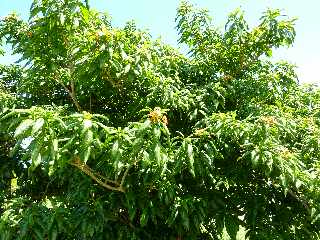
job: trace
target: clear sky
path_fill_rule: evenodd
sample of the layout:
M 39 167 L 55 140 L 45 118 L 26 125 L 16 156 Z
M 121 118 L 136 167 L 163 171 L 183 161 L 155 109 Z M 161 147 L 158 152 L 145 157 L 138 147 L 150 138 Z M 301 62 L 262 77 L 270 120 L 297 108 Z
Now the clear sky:
M 293 47 L 276 51 L 275 58 L 288 60 L 298 66 L 298 74 L 300 82 L 315 82 L 320 83 L 320 76 L 319 72 L 320 68 L 320 16 L 319 12 L 320 8 L 320 0 L 216 0 L 188 0 L 201 7 L 208 8 L 215 22 L 219 26 L 223 26 L 227 17 L 228 13 L 238 7 L 243 9 L 250 25 L 252 26 L 258 22 L 261 13 L 269 7 L 283 9 L 286 14 L 293 17 L 298 17 L 296 24 L 297 37 Z M 114 25 L 119 26 L 132 19 L 137 21 L 139 28 L 148 29 L 154 37 L 161 36 L 164 42 L 177 46 L 177 34 L 175 30 L 175 24 L 174 20 L 179 0 L 163 0 L 159 1 L 153 0 L 90 0 L 90 6 L 103 12 L 106 11 L 112 16 Z M 0 10 L 0 16 L 4 16 L 14 11 L 20 14 L 23 18 L 27 18 L 31 0 L 0 0 L 1 5 Z M 0 63 L 13 61 L 14 57 L 6 56 L 0 58 Z

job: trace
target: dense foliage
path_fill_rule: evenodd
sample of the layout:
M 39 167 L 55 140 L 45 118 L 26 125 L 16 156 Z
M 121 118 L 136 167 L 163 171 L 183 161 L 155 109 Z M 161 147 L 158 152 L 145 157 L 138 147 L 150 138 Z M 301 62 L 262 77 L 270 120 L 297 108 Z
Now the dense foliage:
M 0 66 L 0 240 L 23 239 L 207 239 L 318 239 L 320 232 L 320 188 L 319 175 L 320 91 L 312 86 L 299 86 L 294 67 L 286 62 L 272 62 L 272 51 L 283 46 L 290 46 L 295 39 L 294 20 L 282 15 L 280 11 L 268 9 L 255 27 L 249 27 L 240 9 L 230 13 L 224 30 L 215 28 L 207 11 L 182 2 L 178 8 L 176 20 L 180 43 L 189 49 L 189 54 L 185 55 L 138 29 L 134 22 L 129 22 L 122 28 L 113 27 L 109 16 L 90 9 L 87 1 L 73 0 L 34 0 L 30 10 L 30 18 L 26 22 L 13 13 L 0 21 L 0 39 L 22 57 L 18 64 Z

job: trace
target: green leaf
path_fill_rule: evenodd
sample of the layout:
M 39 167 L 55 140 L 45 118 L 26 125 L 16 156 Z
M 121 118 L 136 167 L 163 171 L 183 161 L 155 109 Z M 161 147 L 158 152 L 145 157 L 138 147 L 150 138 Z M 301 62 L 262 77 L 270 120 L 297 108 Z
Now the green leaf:
M 49 240 L 56 240 L 58 235 L 58 232 L 55 224 L 54 223 L 49 232 Z
M 195 176 L 194 167 L 194 160 L 193 151 L 193 147 L 191 143 L 188 143 L 187 146 L 187 153 L 189 161 L 190 167 L 190 171 L 193 176 Z
M 259 162 L 260 157 L 259 153 L 257 149 L 254 149 L 251 153 L 251 159 L 253 166 L 257 166 Z
M 140 223 L 141 227 L 143 227 L 147 225 L 148 221 L 148 216 L 149 218 L 148 213 L 148 208 L 145 208 L 142 213 L 140 217 Z
M 266 52 L 266 56 L 271 57 L 272 57 L 272 49 L 268 49 Z
M 36 235 L 37 239 L 38 240 L 44 239 L 43 238 L 43 233 L 44 232 L 40 231 L 41 230 L 36 228 L 34 229 L 33 230 Z
M 127 60 L 128 58 L 128 56 L 125 51 L 121 50 L 121 53 L 120 51 L 121 57 L 124 59 L 122 60 Z
M 87 162 L 89 159 L 91 154 L 91 150 L 92 148 L 91 147 L 87 147 L 84 152 L 83 157 L 83 162 L 86 163 L 87 163 Z
M 40 118 L 38 119 L 34 122 L 31 134 L 33 135 L 39 131 L 43 126 L 45 122 L 43 118 Z
M 113 48 L 109 47 L 111 48 L 108 48 L 109 56 L 111 60 L 113 57 Z
M 155 141 L 159 141 L 159 140 L 161 136 L 161 129 L 160 128 L 156 126 L 156 127 L 153 128 L 153 137 Z
M 65 15 L 61 13 L 60 16 L 60 21 L 61 25 L 64 25 L 65 21 Z
M 22 121 L 18 127 L 16 129 L 14 135 L 15 138 L 20 137 L 22 135 L 33 125 L 34 121 L 31 119 L 27 119 L 23 121 Z
M 83 6 L 80 7 L 83 18 L 83 20 L 87 23 L 89 23 L 89 12 L 87 8 Z
M 239 225 L 237 221 L 238 220 L 235 220 L 232 216 L 226 215 L 225 220 L 225 225 L 227 232 L 231 239 L 236 239 L 237 234 L 239 230 Z
M 53 139 L 52 143 L 53 149 L 55 152 L 58 152 L 58 139 Z
M 131 66 L 132 65 L 128 64 L 126 66 L 125 65 L 124 74 L 128 73 L 130 70 Z
M 113 143 L 111 151 L 111 157 L 115 160 L 113 161 L 118 161 L 120 158 L 121 154 L 119 150 L 120 150 L 119 147 L 119 141 L 117 140 Z
M 32 164 L 31 171 L 35 170 L 40 164 L 42 160 L 42 157 L 40 153 L 36 154 L 33 154 L 32 160 Z
M 91 146 L 92 142 L 93 142 L 94 136 L 93 131 L 89 130 L 87 130 L 85 135 L 84 142 L 85 146 Z
M 161 149 L 160 144 L 156 144 L 155 148 L 154 149 L 154 153 L 156 161 L 160 166 L 161 163 L 161 159 L 162 161 L 161 156 Z
M 184 211 L 183 211 L 179 214 L 181 214 L 182 225 L 183 225 L 185 229 L 189 230 L 190 226 L 190 222 L 188 214 Z

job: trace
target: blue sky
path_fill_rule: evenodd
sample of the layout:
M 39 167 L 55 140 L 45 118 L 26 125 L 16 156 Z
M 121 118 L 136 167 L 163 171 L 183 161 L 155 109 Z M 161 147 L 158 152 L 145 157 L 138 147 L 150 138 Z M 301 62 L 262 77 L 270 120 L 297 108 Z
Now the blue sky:
M 215 22 L 219 26 L 223 26 L 229 12 L 240 6 L 244 10 L 248 21 L 251 26 L 257 23 L 262 12 L 268 7 L 283 9 L 286 14 L 293 17 L 298 17 L 296 24 L 297 37 L 294 46 L 288 49 L 276 50 L 275 59 L 284 59 L 290 61 L 298 66 L 297 73 L 301 82 L 315 82 L 320 83 L 320 75 L 318 69 L 320 69 L 320 26 L 320 16 L 319 14 L 320 4 L 319 0 L 251 0 L 188 0 L 201 7 L 208 8 Z M 175 24 L 174 20 L 179 0 L 163 0 L 159 1 L 143 0 L 90 0 L 90 6 L 101 11 L 106 11 L 112 16 L 114 25 L 119 26 L 129 20 L 134 19 L 140 28 L 148 29 L 154 37 L 160 36 L 165 42 L 176 46 L 177 34 L 174 28 Z M 27 18 L 31 0 L 1 0 L 0 16 L 4 16 L 13 11 L 19 13 L 22 17 Z M 0 63 L 13 61 L 14 57 L 6 56 L 0 58 Z

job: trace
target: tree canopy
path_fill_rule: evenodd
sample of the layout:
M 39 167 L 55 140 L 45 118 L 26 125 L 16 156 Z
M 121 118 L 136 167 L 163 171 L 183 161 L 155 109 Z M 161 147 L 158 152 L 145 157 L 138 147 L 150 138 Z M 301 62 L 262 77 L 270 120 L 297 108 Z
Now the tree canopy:
M 275 62 L 271 55 L 277 48 L 292 46 L 295 37 L 294 20 L 282 14 L 280 10 L 266 9 L 256 27 L 249 26 L 240 8 L 230 14 L 224 29 L 216 28 L 207 10 L 198 8 L 183 0 L 177 10 L 176 21 L 180 44 L 189 50 L 184 54 L 139 29 L 132 20 L 122 27 L 114 27 L 109 16 L 90 8 L 88 1 L 74 0 L 34 0 L 30 9 L 30 17 L 27 21 L 12 13 L 0 21 L 0 42 L 10 46 L 21 58 L 16 64 L 0 65 L 0 240 L 27 239 L 174 239 L 317 239 L 320 235 L 320 189 L 319 174 L 320 92 L 317 87 L 299 85 L 294 65 L 285 61 Z

